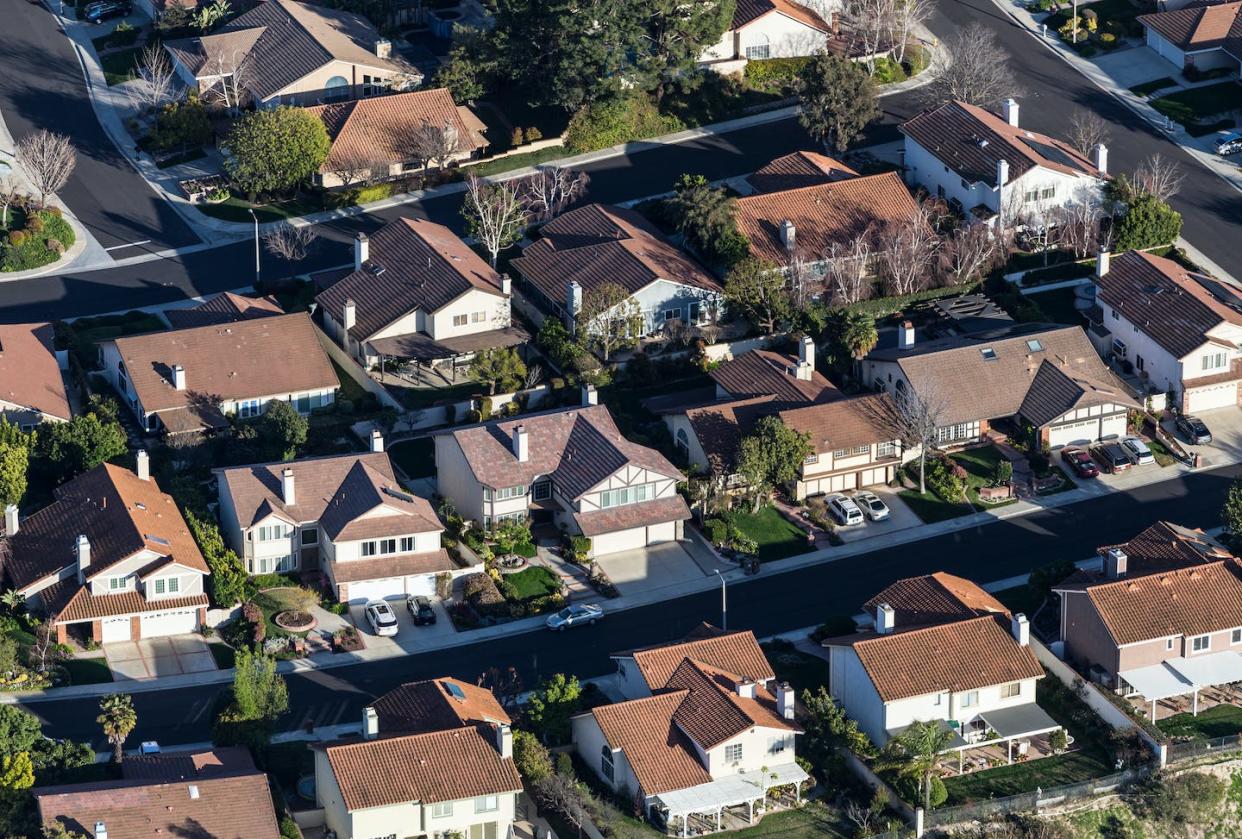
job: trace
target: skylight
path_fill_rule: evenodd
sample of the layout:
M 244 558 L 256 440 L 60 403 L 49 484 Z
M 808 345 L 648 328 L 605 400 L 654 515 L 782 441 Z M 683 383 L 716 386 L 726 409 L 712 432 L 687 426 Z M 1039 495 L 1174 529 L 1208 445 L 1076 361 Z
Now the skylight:
M 452 682 L 445 681 L 444 684 L 447 691 L 451 696 L 459 701 L 464 702 L 466 698 L 464 693 L 458 685 Z
M 153 542 L 160 545 L 169 546 L 170 542 L 162 537 L 146 534 L 145 537 L 147 541 Z
M 986 360 L 993 360 L 997 358 L 997 355 L 993 347 L 985 347 L 980 350 L 982 357 Z
M 1041 352 L 1044 348 L 1041 342 L 1037 339 L 1031 339 L 1026 342 L 1028 349 L 1032 352 Z

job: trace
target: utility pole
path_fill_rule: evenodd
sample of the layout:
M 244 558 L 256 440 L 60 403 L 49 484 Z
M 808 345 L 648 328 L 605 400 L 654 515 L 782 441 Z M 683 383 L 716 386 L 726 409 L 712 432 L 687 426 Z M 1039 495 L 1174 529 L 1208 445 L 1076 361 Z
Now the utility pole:
M 714 569 L 714 573 L 721 579 L 721 606 L 722 614 L 721 629 L 727 629 L 727 584 L 725 579 L 718 569 Z
M 1072 43 L 1076 45 L 1077 41 L 1077 34 L 1079 25 L 1078 6 L 1078 0 L 1073 0 L 1073 15 L 1071 20 L 1072 30 Z
M 252 217 L 254 224 L 255 264 L 255 288 L 256 292 L 261 291 L 260 254 L 260 246 L 259 225 L 256 214 L 253 209 L 248 208 L 248 212 Z

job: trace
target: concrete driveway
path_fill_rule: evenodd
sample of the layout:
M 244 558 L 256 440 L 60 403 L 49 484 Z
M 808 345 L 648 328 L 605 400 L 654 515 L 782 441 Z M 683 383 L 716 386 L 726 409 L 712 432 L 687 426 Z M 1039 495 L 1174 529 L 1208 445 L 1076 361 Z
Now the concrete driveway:
M 598 557 L 596 561 L 616 586 L 622 596 L 628 596 L 672 585 L 698 580 L 712 573 L 711 568 L 703 568 L 683 545 L 677 542 L 668 542 L 637 549 Z
M 364 604 L 350 605 L 349 614 L 351 620 L 365 638 L 365 644 L 371 648 L 400 650 L 407 655 L 425 650 L 429 644 L 457 633 L 442 603 L 432 597 L 431 602 L 437 618 L 435 625 L 416 626 L 406 606 L 405 599 L 386 600 L 396 617 L 398 622 L 398 635 L 390 637 L 380 637 L 375 634 L 364 613 Z
M 200 635 L 188 634 L 123 642 L 110 643 L 103 646 L 105 657 L 116 681 L 147 679 L 188 673 L 207 672 L 217 669 L 215 661 L 204 639 Z
M 1111 77 L 1119 87 L 1127 89 L 1147 82 L 1166 77 L 1178 79 L 1180 75 L 1176 67 L 1145 46 L 1140 46 L 1121 50 L 1093 58 L 1092 62 Z
M 867 489 L 877 496 L 888 506 L 890 513 L 888 518 L 877 522 L 866 519 L 863 524 L 846 527 L 837 527 L 836 532 L 846 544 L 876 537 L 892 532 L 922 525 L 922 521 L 900 497 L 897 491 L 886 487 L 872 487 Z
M 1228 407 L 1202 412 L 1195 414 L 1207 425 L 1213 436 L 1213 443 L 1205 445 L 1193 446 L 1188 445 L 1179 433 L 1172 429 L 1173 434 L 1188 452 L 1201 454 L 1205 466 L 1221 466 L 1242 461 L 1242 408 Z

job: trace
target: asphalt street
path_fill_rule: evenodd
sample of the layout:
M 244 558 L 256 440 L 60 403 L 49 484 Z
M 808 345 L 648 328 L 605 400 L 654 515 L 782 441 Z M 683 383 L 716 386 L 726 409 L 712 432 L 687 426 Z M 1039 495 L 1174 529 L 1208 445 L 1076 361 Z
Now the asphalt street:
M 1030 515 L 790 572 L 761 574 L 730 586 L 728 627 L 752 629 L 761 637 L 817 624 L 830 616 L 855 614 L 867 598 L 896 578 L 941 570 L 981 581 L 1005 579 L 1058 559 L 1080 560 L 1093 555 L 1098 546 L 1123 542 L 1150 523 L 1162 518 L 1185 525 L 1209 527 L 1219 524 L 1219 511 L 1231 480 L 1242 472 L 1242 465 L 1199 473 Z M 354 721 L 368 701 L 405 681 L 444 675 L 472 681 L 492 668 L 516 667 L 527 689 L 556 671 L 587 678 L 611 673 L 610 652 L 680 638 L 701 620 L 720 622 L 720 593 L 716 590 L 610 614 L 600 624 L 556 635 L 540 631 L 503 637 L 455 648 L 289 676 L 290 713 L 280 721 L 286 730 Z M 139 723 L 130 745 L 152 739 L 166 745 L 210 740 L 213 707 L 221 686 L 193 688 L 134 694 Z M 91 741 L 101 750 L 105 744 L 95 723 L 97 699 L 35 701 L 26 705 L 57 736 Z

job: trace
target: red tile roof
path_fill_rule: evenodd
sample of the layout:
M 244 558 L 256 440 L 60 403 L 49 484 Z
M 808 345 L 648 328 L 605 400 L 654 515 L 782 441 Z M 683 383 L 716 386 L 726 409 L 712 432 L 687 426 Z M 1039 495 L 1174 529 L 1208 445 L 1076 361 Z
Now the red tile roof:
M 732 30 L 739 29 L 770 13 L 780 13 L 821 32 L 829 33 L 830 27 L 814 10 L 790 0 L 738 0 L 731 25 Z
M 1136 643 L 1173 635 L 1193 636 L 1242 626 L 1242 563 L 1233 558 L 1224 560 L 1092 586 L 1086 589 L 1088 597 L 1117 645 Z
M 228 323 L 262 317 L 286 314 L 277 301 L 271 296 L 249 297 L 229 292 L 222 292 L 191 308 L 165 310 L 163 314 L 173 329 L 179 329 Z
M 689 695 L 690 690 L 676 690 L 651 697 L 593 708 L 591 713 L 609 745 L 623 752 L 641 787 L 641 793 L 647 796 L 709 783 L 712 779 L 697 758 L 694 746 L 673 720 L 684 699 Z
M 756 192 L 763 193 L 796 189 L 859 176 L 857 171 L 835 159 L 819 153 L 808 151 L 798 151 L 775 159 L 748 176 L 746 180 Z
M 455 570 L 459 567 L 449 556 L 445 549 L 387 557 L 343 561 L 329 560 L 329 570 L 331 576 L 337 584 L 410 575 L 422 575 Z
M 406 683 L 383 695 L 372 704 L 378 716 L 379 730 L 384 735 L 399 733 L 421 733 L 438 730 L 459 728 L 464 725 L 511 724 L 511 719 L 490 690 L 447 677 Z
M 771 666 L 751 631 L 726 631 L 705 623 L 681 642 L 616 654 L 612 657 L 632 656 L 647 684 L 653 691 L 665 687 L 675 670 L 688 658 L 725 672 L 753 679 L 757 682 L 765 682 L 775 678 Z
M 49 323 L 0 325 L 0 415 L 4 403 L 35 410 L 50 417 L 71 420 L 71 412 L 54 348 L 54 327 Z
M 681 662 L 666 684 L 668 689 L 689 691 L 675 713 L 673 720 L 695 743 L 707 751 L 756 726 L 794 731 L 796 727 L 777 713 L 775 699 L 768 690 L 756 684 L 754 698 L 744 698 L 737 693 L 738 684 L 744 678 L 689 658 Z
M 1140 15 L 1137 19 L 1145 27 L 1157 33 L 1175 46 L 1190 51 L 1205 50 L 1223 46 L 1227 48 L 1236 45 L 1228 43 L 1242 38 L 1242 2 L 1228 2 L 1211 5 L 1194 5 L 1179 9 Z
M 75 577 L 70 577 L 55 584 L 39 593 L 47 611 L 57 623 L 72 623 L 108 617 L 131 616 L 151 612 L 181 610 L 208 606 L 209 602 L 206 594 L 149 599 L 140 592 L 132 591 L 115 594 L 92 594 L 88 586 L 81 586 Z
M 936 572 L 931 574 L 901 579 L 893 583 L 868 600 L 863 607 L 872 614 L 879 604 L 886 603 L 894 609 L 896 626 L 900 628 L 972 618 L 989 614 L 1009 615 L 1009 610 L 991 595 L 969 580 L 942 572 Z

